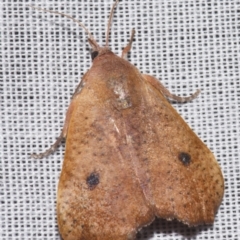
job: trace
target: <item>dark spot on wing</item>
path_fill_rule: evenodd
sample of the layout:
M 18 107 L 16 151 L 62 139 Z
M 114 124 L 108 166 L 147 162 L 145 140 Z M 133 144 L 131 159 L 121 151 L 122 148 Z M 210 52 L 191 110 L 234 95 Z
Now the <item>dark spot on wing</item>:
M 92 52 L 91 53 L 91 57 L 92 61 L 98 56 L 99 52 L 98 51 L 94 51 Z
M 191 160 L 191 156 L 187 153 L 183 152 L 181 152 L 178 157 L 181 162 L 186 166 L 190 164 Z
M 90 190 L 93 190 L 99 183 L 99 174 L 97 172 L 93 172 L 87 177 L 86 182 Z

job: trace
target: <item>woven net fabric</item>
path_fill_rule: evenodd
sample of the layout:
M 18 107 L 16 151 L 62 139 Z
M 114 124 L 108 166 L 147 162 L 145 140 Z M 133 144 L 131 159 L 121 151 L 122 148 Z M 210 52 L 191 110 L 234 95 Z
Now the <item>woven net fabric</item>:
M 64 145 L 46 159 L 34 160 L 29 157 L 30 153 L 43 151 L 49 147 L 60 133 L 71 97 L 81 77 L 91 66 L 87 36 L 80 27 L 65 18 L 52 14 L 39 12 L 28 7 L 32 5 L 63 12 L 71 15 L 82 21 L 90 30 L 101 45 L 104 44 L 107 21 L 113 1 L 40 0 L 38 1 L 2 0 L 0 4 L 0 21 L 1 25 L 0 44 L 0 125 L 0 240 L 17 239 L 60 239 L 56 218 L 56 191 L 64 153 Z M 229 239 L 236 240 L 240 238 L 240 94 L 240 0 L 221 0 L 209 1 L 187 0 L 183 1 L 165 0 L 130 1 L 124 0 L 119 3 L 114 15 L 110 41 L 111 49 L 119 55 L 129 39 L 132 27 L 136 30 L 135 40 L 128 58 L 140 71 L 157 77 L 172 92 L 181 96 L 187 96 L 201 88 L 201 93 L 198 98 L 188 104 L 173 104 L 176 109 L 201 139 L 205 142 L 215 155 L 222 169 L 226 185 L 224 199 L 218 211 L 213 225 L 190 228 L 177 221 L 156 220 L 149 226 L 142 229 L 138 235 L 138 239 L 166 240 L 195 239 Z

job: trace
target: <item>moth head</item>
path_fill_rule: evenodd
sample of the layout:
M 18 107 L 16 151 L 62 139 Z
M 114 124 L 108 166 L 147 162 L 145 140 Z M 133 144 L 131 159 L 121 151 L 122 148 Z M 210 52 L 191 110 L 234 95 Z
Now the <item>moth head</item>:
M 85 31 L 87 32 L 89 36 L 88 40 L 90 45 L 91 45 L 92 49 L 91 54 L 92 61 L 98 56 L 102 54 L 110 51 L 109 44 L 109 38 L 111 26 L 114 10 L 119 1 L 120 0 L 116 0 L 111 9 L 110 14 L 108 21 L 107 29 L 106 34 L 106 41 L 105 46 L 101 47 L 99 46 L 97 42 L 88 30 L 84 27 Z

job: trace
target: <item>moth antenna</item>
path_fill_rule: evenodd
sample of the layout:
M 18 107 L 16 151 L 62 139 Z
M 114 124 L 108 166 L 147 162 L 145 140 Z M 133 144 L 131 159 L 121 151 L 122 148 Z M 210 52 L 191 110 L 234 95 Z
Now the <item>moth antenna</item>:
M 105 47 L 108 47 L 109 43 L 109 35 L 111 27 L 113 16 L 114 10 L 116 7 L 119 1 L 120 0 L 116 0 L 111 9 L 111 10 L 108 22 L 106 34 L 106 42 Z
M 84 31 L 88 34 L 89 42 L 91 45 L 93 49 L 94 50 L 98 50 L 100 48 L 98 44 L 91 33 L 90 32 L 84 25 L 83 23 L 71 16 L 67 14 L 52 10 L 48 10 L 48 9 L 41 8 L 31 5 L 29 5 L 31 8 L 45 12 L 56 14 L 67 18 L 70 19 L 84 29 Z

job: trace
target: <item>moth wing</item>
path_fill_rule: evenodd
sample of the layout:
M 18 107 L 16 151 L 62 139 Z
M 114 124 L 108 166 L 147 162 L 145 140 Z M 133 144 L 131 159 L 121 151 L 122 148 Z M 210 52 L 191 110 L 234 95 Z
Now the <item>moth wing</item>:
M 143 193 L 138 181 L 135 177 L 135 171 L 130 160 L 129 151 L 126 150 L 127 144 L 126 136 L 119 112 L 110 105 L 103 104 L 92 90 L 90 85 L 86 84 L 80 94 L 75 97 L 72 103 L 73 111 L 69 122 L 65 156 L 58 188 L 57 206 L 59 230 L 64 240 L 75 239 L 93 239 L 116 240 L 135 239 L 136 230 L 140 227 L 150 222 L 154 219 L 154 215 Z
M 158 80 L 148 75 L 143 75 L 144 86 L 141 90 L 142 99 L 138 108 L 132 116 L 128 116 L 134 124 L 134 128 L 137 129 L 133 135 L 132 144 L 139 157 L 139 162 L 138 167 L 139 175 L 144 176 L 142 181 L 147 185 L 148 193 L 147 192 L 148 199 L 154 210 L 156 216 L 168 219 L 175 218 L 189 225 L 197 225 L 203 223 L 212 223 L 216 212 L 222 200 L 224 189 L 224 182 L 221 170 L 216 160 L 211 152 L 207 147 L 196 135 L 185 122 L 157 88 L 149 83 Z M 141 118 L 141 122 L 136 120 Z M 144 174 L 142 169 L 146 169 Z

